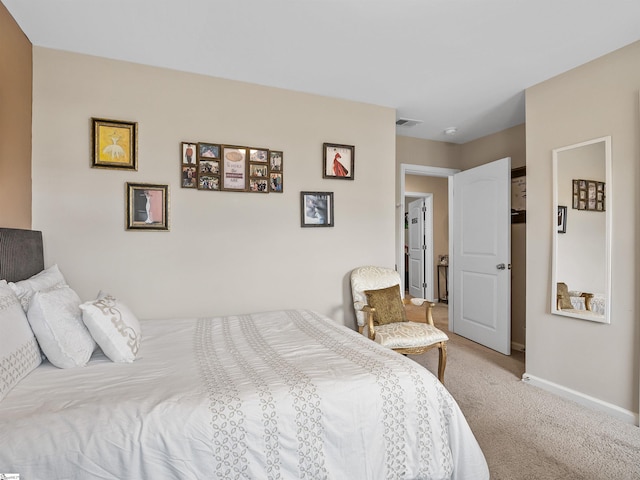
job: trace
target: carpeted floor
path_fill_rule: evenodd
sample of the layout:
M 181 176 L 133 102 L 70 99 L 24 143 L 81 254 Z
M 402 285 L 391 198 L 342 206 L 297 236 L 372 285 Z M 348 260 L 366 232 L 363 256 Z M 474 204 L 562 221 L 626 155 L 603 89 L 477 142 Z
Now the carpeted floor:
M 449 335 L 447 364 L 445 372 L 445 385 L 457 401 L 485 454 L 493 480 L 579 480 L 640 480 L 640 428 L 622 422 L 605 414 L 593 411 L 521 381 L 524 370 L 524 354 L 518 351 L 507 357 L 447 331 L 447 305 L 437 304 L 434 310 L 434 323 Z M 436 374 L 437 370 L 437 350 L 432 350 L 422 355 L 410 357 Z M 424 321 L 424 310 L 408 305 L 407 310 L 408 318 L 415 321 Z

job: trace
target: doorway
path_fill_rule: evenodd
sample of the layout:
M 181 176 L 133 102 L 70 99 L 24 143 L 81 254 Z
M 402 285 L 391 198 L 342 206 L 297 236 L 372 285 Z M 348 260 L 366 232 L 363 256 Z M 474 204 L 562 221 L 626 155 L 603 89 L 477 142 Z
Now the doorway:
M 411 193 L 407 192 L 405 196 L 406 209 L 405 214 L 405 252 L 406 257 L 405 266 L 406 270 L 405 275 L 406 291 L 413 297 L 423 298 L 431 300 L 435 298 L 434 294 L 433 255 L 433 193 Z
M 425 196 L 426 193 L 411 191 L 414 187 L 407 187 L 407 176 L 433 177 L 446 183 L 441 193 L 446 198 L 446 202 L 439 202 L 445 207 L 439 207 L 436 198 L 434 205 L 434 225 L 432 230 L 435 238 L 433 242 L 436 246 L 431 257 L 433 261 L 427 283 L 435 289 L 437 284 L 437 269 L 434 273 L 433 264 L 437 263 L 439 256 L 451 250 L 451 227 L 446 227 L 451 210 L 453 189 L 452 176 L 461 170 L 453 169 L 406 164 L 400 164 L 400 189 L 401 209 L 398 216 L 398 243 L 397 262 L 398 268 L 403 284 L 403 292 L 407 290 L 405 255 L 405 246 L 408 242 L 408 228 L 406 231 L 404 213 L 408 207 L 408 203 L 417 196 Z M 436 211 L 439 208 L 445 208 L 446 212 L 439 221 Z M 442 240 L 436 239 L 443 228 L 447 229 L 446 235 L 443 235 Z M 449 315 L 449 328 L 452 329 L 452 315 Z M 431 299 L 435 299 L 435 290 L 430 293 Z

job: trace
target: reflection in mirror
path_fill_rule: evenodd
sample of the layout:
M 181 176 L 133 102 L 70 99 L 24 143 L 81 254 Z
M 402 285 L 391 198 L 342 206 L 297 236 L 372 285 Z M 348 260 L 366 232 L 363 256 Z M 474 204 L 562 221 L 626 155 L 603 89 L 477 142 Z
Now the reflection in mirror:
M 557 213 L 557 226 L 553 231 L 553 236 L 551 312 L 555 314 L 610 324 L 610 266 L 611 204 L 611 136 L 593 140 L 553 150 L 554 194 L 554 219 Z

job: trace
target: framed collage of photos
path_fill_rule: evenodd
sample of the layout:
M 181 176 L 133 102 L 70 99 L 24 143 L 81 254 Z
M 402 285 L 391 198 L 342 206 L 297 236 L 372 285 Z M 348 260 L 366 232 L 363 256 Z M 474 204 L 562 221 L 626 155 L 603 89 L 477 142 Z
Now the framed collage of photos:
M 283 152 L 260 148 L 199 142 L 181 142 L 181 188 L 216 191 L 230 191 L 264 193 L 275 192 L 280 194 L 283 190 Z
M 604 212 L 606 207 L 605 200 L 605 183 L 599 181 L 579 179 L 572 180 L 573 209 Z

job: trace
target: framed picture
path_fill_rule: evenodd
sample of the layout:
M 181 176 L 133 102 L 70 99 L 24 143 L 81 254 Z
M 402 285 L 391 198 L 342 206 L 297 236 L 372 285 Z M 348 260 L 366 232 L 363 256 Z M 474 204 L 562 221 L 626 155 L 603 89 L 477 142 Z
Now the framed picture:
M 301 227 L 334 227 L 334 221 L 333 192 L 301 192 Z
M 201 175 L 220 175 L 220 164 L 219 160 L 199 160 L 198 165 L 198 173 Z
M 181 188 L 197 188 L 197 179 L 198 175 L 197 172 L 196 165 L 184 165 L 182 167 Z
M 283 173 L 274 173 L 270 173 L 269 188 L 269 192 L 282 193 L 283 191 Z
M 250 176 L 253 177 L 262 177 L 267 178 L 268 176 L 268 167 L 266 163 L 265 164 L 255 163 L 251 163 L 250 166 Z
M 269 167 L 271 172 L 283 172 L 283 151 L 269 151 Z
M 195 165 L 197 161 L 197 156 L 196 158 L 197 150 L 197 144 L 194 142 L 181 142 L 181 165 Z
M 198 143 L 198 160 L 202 160 L 219 159 L 220 157 L 220 146 L 216 144 L 204 143 Z
M 249 186 L 247 175 L 248 168 L 247 155 L 247 148 L 234 146 L 222 146 L 221 172 L 222 190 L 235 191 L 247 191 Z
M 572 182 L 572 205 L 573 209 L 605 212 L 605 201 L 606 197 L 605 190 L 605 183 L 600 181 L 580 179 L 574 179 Z
M 567 210 L 567 206 L 558 206 L 557 219 L 557 232 L 560 233 L 566 233 Z
M 259 193 L 269 193 L 269 183 L 268 178 L 250 178 L 250 184 L 249 191 Z
M 92 118 L 93 142 L 93 156 L 92 167 L 97 168 L 137 170 L 137 123 L 122 121 L 96 118 Z
M 511 223 L 526 223 L 526 167 L 520 167 L 518 168 L 512 169 L 511 176 Z
M 198 178 L 198 189 L 201 190 L 220 191 L 220 177 L 211 175 L 200 175 Z
M 354 180 L 354 166 L 355 148 L 354 146 L 325 143 L 323 145 L 323 178 L 329 178 Z
M 268 149 L 263 149 L 249 148 L 249 158 L 250 162 L 258 162 L 262 163 L 267 164 L 269 157 L 269 153 Z
M 169 209 L 169 185 L 138 183 L 126 183 L 126 230 L 145 230 L 168 231 L 169 227 L 168 215 Z

